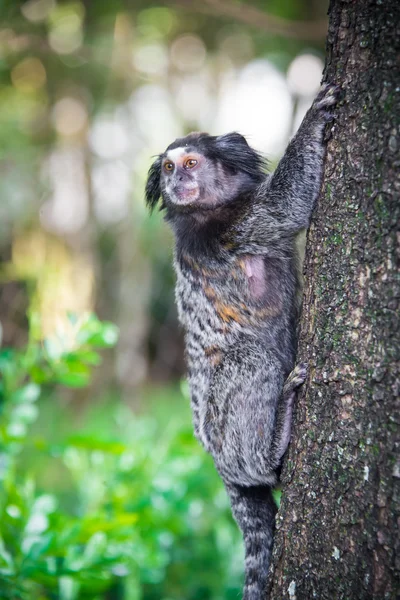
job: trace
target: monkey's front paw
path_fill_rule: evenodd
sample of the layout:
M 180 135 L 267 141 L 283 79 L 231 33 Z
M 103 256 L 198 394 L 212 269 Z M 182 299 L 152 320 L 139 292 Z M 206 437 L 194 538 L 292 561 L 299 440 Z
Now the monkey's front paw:
M 313 107 L 320 115 L 323 115 L 325 123 L 333 120 L 333 108 L 337 103 L 341 95 L 341 91 L 339 87 L 333 84 L 324 84 L 315 99 Z

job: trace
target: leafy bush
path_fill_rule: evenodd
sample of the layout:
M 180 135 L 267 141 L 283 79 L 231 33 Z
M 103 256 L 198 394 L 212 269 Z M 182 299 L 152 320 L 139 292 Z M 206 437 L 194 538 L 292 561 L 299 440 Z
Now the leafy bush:
M 31 339 L 25 351 L 3 349 L 0 353 L 0 520 L 0 599 L 47 600 L 103 599 L 128 600 L 217 600 L 238 598 L 242 565 L 240 535 L 230 516 L 227 498 L 210 459 L 193 438 L 187 401 L 177 389 L 165 392 L 162 400 L 152 399 L 151 407 L 157 418 L 150 413 L 138 417 L 126 405 L 113 401 L 92 407 L 79 425 L 77 413 L 55 401 L 61 386 L 83 387 L 88 384 L 92 367 L 101 361 L 97 349 L 114 345 L 117 335 L 115 327 L 91 315 L 82 319 L 70 318 L 70 328 L 41 344 L 38 320 L 31 318 Z

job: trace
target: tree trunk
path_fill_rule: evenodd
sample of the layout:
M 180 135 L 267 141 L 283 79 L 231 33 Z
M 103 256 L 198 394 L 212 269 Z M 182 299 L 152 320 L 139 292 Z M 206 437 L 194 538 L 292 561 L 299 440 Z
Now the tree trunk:
M 298 401 L 290 449 L 283 473 L 282 505 L 278 515 L 273 565 L 269 586 L 270 600 L 336 600 L 396 599 L 400 592 L 398 575 L 400 565 L 398 520 L 400 471 L 397 425 L 399 421 L 398 316 L 400 285 L 396 277 L 396 229 L 399 220 L 400 79 L 399 74 L 400 0 L 331 0 L 325 81 L 338 83 L 345 96 L 337 109 L 337 119 L 329 142 L 323 188 L 308 237 L 305 270 L 306 277 L 299 359 L 309 363 L 308 380 Z

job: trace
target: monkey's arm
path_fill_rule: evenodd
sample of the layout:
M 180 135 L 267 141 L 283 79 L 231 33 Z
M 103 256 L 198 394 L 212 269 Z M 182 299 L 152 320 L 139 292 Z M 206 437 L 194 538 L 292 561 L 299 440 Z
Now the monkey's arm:
M 258 189 L 256 199 L 252 212 L 247 217 L 241 232 L 243 241 L 261 245 L 270 243 L 285 237 L 290 236 L 309 226 L 311 214 L 321 186 L 325 153 L 324 132 L 326 123 L 332 120 L 332 109 L 337 100 L 337 88 L 332 85 L 327 85 L 322 88 L 305 117 L 297 133 L 288 146 L 285 153 L 273 175 L 264 182 Z
M 332 108 L 337 100 L 337 90 L 335 86 L 327 85 L 322 88 L 305 117 L 298 131 L 288 147 L 275 172 L 267 184 L 265 191 L 267 205 L 273 218 L 286 230 L 292 230 L 297 231 L 308 226 L 312 211 L 320 189 L 323 172 L 323 164 L 325 155 L 324 132 L 326 123 L 332 120 Z

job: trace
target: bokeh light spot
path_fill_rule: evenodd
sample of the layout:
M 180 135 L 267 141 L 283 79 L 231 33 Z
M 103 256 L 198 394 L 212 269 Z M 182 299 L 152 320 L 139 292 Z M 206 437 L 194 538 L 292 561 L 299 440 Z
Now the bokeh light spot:
M 46 72 L 42 63 L 38 58 L 32 57 L 28 57 L 17 64 L 11 71 L 11 79 L 14 87 L 23 92 L 29 92 L 37 90 L 45 84 L 46 80 Z
M 206 56 L 206 49 L 204 43 L 198 36 L 190 35 L 184 35 L 177 38 L 173 43 L 171 47 L 171 58 L 172 62 L 176 68 L 182 71 L 192 71 L 200 69 L 205 62 Z
M 290 90 L 296 95 L 301 96 L 311 96 L 315 94 L 319 87 L 322 76 L 323 64 L 321 58 L 312 54 L 301 54 L 292 61 L 287 72 L 287 79 Z
M 25 2 L 21 8 L 21 11 L 24 17 L 28 20 L 35 23 L 43 21 L 46 19 L 54 7 L 55 5 L 55 0 L 30 0 L 27 2 Z
M 139 12 L 137 19 L 137 24 L 138 32 L 144 37 L 151 39 L 157 39 L 166 36 L 172 32 L 176 24 L 176 18 L 173 12 L 168 7 L 156 7 L 145 9 Z
M 79 2 L 58 6 L 51 14 L 51 28 L 49 34 L 49 44 L 58 54 L 68 54 L 78 49 L 81 45 L 83 40 L 82 25 L 84 14 L 84 6 Z
M 225 82 L 222 87 L 217 115 L 213 127 L 214 133 L 222 133 L 228 131 L 237 131 L 246 136 L 250 144 L 259 150 L 276 157 L 283 151 L 289 131 L 292 112 L 292 102 L 285 78 L 269 61 L 259 59 L 251 62 L 238 72 L 234 71 L 227 74 Z
M 86 127 L 87 121 L 87 112 L 83 103 L 76 99 L 71 97 L 65 97 L 56 102 L 52 114 L 54 126 L 58 133 L 64 136 L 70 136 L 78 134 Z
M 117 157 L 125 153 L 130 148 L 128 133 L 121 122 L 114 118 L 104 118 L 96 120 L 90 131 L 89 140 L 91 149 L 99 156 L 106 159 Z
M 168 65 L 168 55 L 165 47 L 159 44 L 149 44 L 141 46 L 134 51 L 133 56 L 133 63 L 136 69 L 141 72 L 153 75 L 161 75 L 166 73 Z

